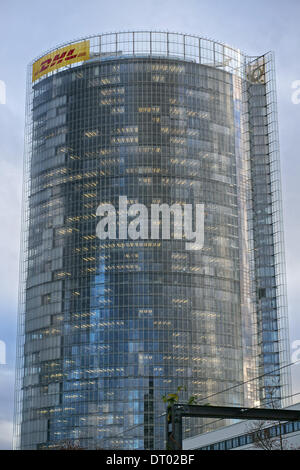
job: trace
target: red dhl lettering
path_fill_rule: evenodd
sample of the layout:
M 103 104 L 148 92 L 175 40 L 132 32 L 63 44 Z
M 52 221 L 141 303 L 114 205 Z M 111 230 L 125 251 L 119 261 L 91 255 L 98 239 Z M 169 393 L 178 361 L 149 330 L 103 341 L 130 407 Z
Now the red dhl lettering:
M 45 60 L 42 60 L 43 58 L 33 64 L 33 81 L 52 70 L 56 70 L 56 69 L 75 62 L 83 60 L 87 60 L 89 57 L 89 42 L 79 43 L 68 48 L 63 48 L 55 53 L 46 56 Z M 52 58 L 51 55 L 55 55 Z

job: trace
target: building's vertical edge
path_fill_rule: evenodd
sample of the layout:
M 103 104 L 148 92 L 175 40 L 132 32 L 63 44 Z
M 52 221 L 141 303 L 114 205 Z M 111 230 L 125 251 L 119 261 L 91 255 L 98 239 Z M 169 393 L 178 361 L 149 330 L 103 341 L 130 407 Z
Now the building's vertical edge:
M 253 294 L 254 290 L 253 253 L 252 218 L 250 165 L 249 158 L 249 130 L 247 101 L 245 98 L 245 85 L 244 80 L 237 76 L 233 75 L 233 94 L 235 129 L 235 139 L 237 178 L 238 191 L 239 221 L 240 266 L 240 286 L 241 308 L 242 336 L 243 358 L 244 402 L 245 406 L 259 406 L 258 379 L 254 380 L 258 375 L 257 324 L 255 298 Z
M 274 247 L 276 290 L 276 298 L 278 314 L 279 345 L 280 365 L 281 369 L 280 373 L 281 389 L 282 389 L 281 404 L 284 407 L 291 405 L 291 368 L 287 365 L 291 362 L 290 357 L 288 313 L 287 293 L 286 270 L 284 238 L 282 198 L 281 178 L 280 153 L 277 104 L 275 65 L 274 52 L 269 52 L 264 56 L 265 66 L 268 128 L 271 180 L 272 210 L 272 218 L 274 237 Z
M 24 329 L 25 307 L 25 295 L 27 268 L 28 223 L 28 203 L 30 179 L 29 178 L 29 167 L 31 158 L 32 146 L 32 69 L 29 64 L 27 71 L 26 84 L 25 130 L 24 139 L 23 172 L 22 187 L 21 222 L 20 252 L 19 265 L 19 281 L 18 304 L 17 336 L 16 353 L 15 391 L 14 402 L 15 400 L 14 411 L 13 440 L 13 448 L 17 450 L 21 449 L 21 430 L 23 395 L 24 359 L 24 337 L 25 333 Z
M 288 360 L 288 341 L 285 269 L 283 241 L 281 191 L 280 175 L 276 101 L 274 71 L 274 63 L 272 54 L 267 54 L 250 61 L 247 66 L 247 86 L 249 118 L 250 152 L 252 192 L 254 258 L 256 286 L 256 296 L 260 374 L 260 394 L 265 406 L 277 406 L 286 405 L 286 398 L 289 394 L 290 380 L 287 366 Z

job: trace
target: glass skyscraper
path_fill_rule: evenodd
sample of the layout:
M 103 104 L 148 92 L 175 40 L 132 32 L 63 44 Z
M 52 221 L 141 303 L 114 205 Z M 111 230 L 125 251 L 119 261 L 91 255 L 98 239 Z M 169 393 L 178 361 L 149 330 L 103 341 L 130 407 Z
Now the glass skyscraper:
M 181 402 L 195 394 L 199 402 L 237 406 L 268 406 L 269 399 L 275 396 L 278 406 L 285 404 L 290 392 L 290 379 L 287 366 L 288 337 L 276 100 L 273 54 L 250 57 L 224 44 L 194 36 L 161 32 L 128 32 L 94 36 L 63 45 L 32 62 L 28 68 L 24 177 L 23 225 L 15 429 L 16 447 L 24 449 L 56 449 L 65 441 L 78 441 L 83 448 L 134 449 L 164 449 L 165 407 L 161 397 L 184 385 Z M 119 196 L 126 196 L 129 204 L 204 204 L 204 247 L 199 250 L 187 250 L 184 239 L 158 237 L 101 239 L 96 236 L 97 207 L 102 204 L 118 206 Z M 203 431 L 203 421 L 186 421 L 186 436 Z

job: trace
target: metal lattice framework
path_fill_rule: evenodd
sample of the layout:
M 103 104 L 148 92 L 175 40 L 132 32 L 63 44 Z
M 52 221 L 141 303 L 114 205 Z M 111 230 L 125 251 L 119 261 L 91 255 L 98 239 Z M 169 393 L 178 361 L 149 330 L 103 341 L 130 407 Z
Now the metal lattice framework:
M 184 417 L 211 418 L 237 419 L 248 420 L 259 420 L 294 421 L 300 421 L 300 411 L 296 410 L 273 409 L 265 408 L 256 409 L 258 408 L 231 407 L 196 405 L 190 405 L 176 404 L 171 407 L 169 414 L 167 412 L 166 425 L 166 432 L 167 450 L 182 450 L 182 442 L 183 438 L 182 423 Z
M 165 58 L 188 61 L 204 65 L 208 65 L 241 76 L 244 74 L 244 65 L 246 57 L 238 48 L 234 48 L 226 44 L 209 39 L 194 35 L 161 31 L 130 31 L 126 32 L 107 33 L 79 38 L 73 41 L 60 44 L 37 57 L 28 65 L 30 66 L 37 60 L 45 55 L 63 47 L 74 44 L 82 40 L 90 40 L 90 54 L 91 60 L 108 59 L 106 58 L 130 57 Z M 66 68 L 75 67 L 79 64 L 77 63 L 64 67 Z M 52 71 L 49 75 L 58 73 L 56 71 Z

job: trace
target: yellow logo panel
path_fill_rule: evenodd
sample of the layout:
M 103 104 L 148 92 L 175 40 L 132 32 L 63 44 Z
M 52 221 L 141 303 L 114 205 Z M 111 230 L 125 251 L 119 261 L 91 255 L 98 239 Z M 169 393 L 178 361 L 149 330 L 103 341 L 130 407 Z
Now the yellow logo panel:
M 88 60 L 90 57 L 90 41 L 84 41 L 79 43 L 74 44 L 64 47 L 44 56 L 33 64 L 32 77 L 32 82 L 38 79 L 44 75 L 54 70 L 56 70 L 69 64 Z

